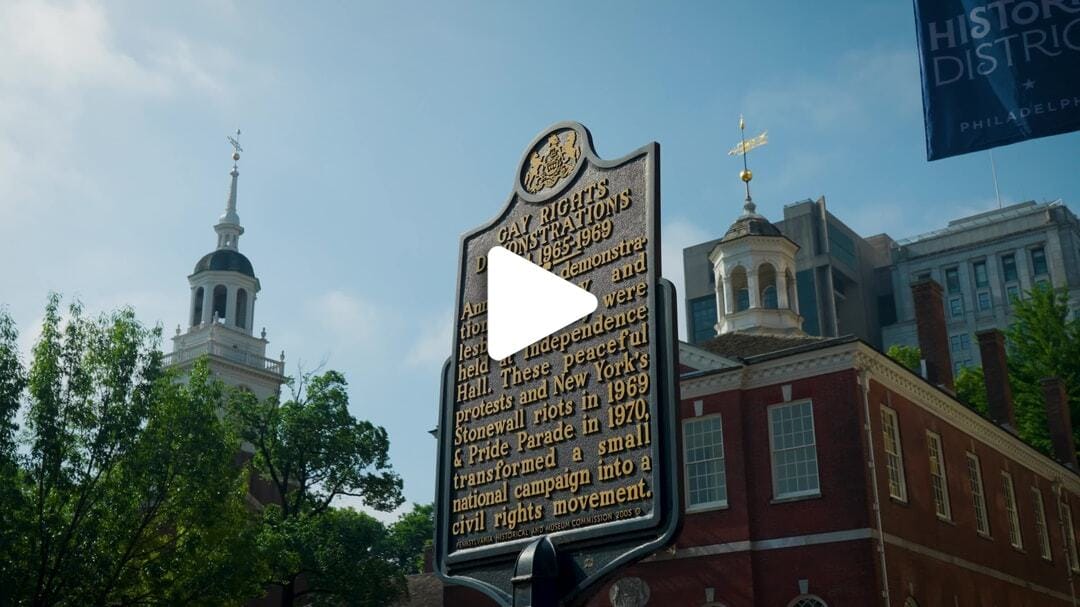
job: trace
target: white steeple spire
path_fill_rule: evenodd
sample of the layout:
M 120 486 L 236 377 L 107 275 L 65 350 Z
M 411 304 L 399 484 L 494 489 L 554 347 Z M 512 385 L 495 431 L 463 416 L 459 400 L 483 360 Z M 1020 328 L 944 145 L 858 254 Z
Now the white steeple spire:
M 237 199 L 238 162 L 242 149 L 238 140 L 242 131 L 238 129 L 236 133 L 236 138 L 226 137 L 234 149 L 232 156 L 234 162 L 232 169 L 229 174 L 231 178 L 225 213 L 219 218 L 219 222 L 215 227 L 218 237 L 218 249 L 238 250 L 238 239 L 245 231 L 240 224 L 240 220 L 236 211 Z

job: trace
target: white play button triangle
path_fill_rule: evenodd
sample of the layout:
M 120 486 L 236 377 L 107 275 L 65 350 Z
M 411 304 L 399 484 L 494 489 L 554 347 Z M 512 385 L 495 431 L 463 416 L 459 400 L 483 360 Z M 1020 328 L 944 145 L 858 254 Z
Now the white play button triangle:
M 488 253 L 488 352 L 492 359 L 501 360 L 596 310 L 599 302 L 594 295 L 500 246 L 494 246 Z

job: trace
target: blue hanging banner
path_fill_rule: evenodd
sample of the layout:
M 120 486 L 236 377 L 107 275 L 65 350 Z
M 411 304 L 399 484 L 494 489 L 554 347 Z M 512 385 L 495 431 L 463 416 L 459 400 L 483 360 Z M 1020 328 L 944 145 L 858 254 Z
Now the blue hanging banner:
M 1080 0 L 914 0 L 923 87 L 923 99 L 928 161 L 1040 137 L 1080 130 Z

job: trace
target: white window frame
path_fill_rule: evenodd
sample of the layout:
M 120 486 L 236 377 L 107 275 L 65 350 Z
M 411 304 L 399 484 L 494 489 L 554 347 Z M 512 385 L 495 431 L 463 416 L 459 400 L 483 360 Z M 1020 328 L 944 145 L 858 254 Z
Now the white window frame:
M 726 457 L 724 449 L 725 443 L 723 433 L 723 422 L 721 414 L 717 413 L 684 419 L 682 427 L 684 448 L 683 453 L 683 467 L 686 507 L 686 512 L 699 512 L 707 510 L 721 509 L 728 507 L 727 490 Z M 687 441 L 687 428 L 694 423 L 704 421 L 715 417 L 720 423 L 720 457 L 700 461 L 704 462 L 719 459 L 720 464 L 724 498 L 717 501 L 691 504 L 690 483 L 690 462 L 688 458 L 689 445 Z
M 1063 512 L 1063 517 L 1065 521 L 1065 532 L 1069 537 L 1066 538 L 1066 554 L 1069 561 L 1070 568 L 1074 571 L 1080 571 L 1080 564 L 1077 553 L 1076 537 L 1071 508 L 1067 501 L 1064 501 L 1059 504 L 1059 512 Z
M 972 494 L 977 533 L 985 537 L 990 537 L 990 528 L 985 496 L 985 488 L 981 473 L 981 463 L 979 457 L 971 452 L 967 452 L 966 456 L 968 468 L 969 486 Z
M 1005 507 L 1009 529 L 1009 541 L 1011 546 L 1019 550 L 1023 550 L 1023 539 L 1018 507 L 1015 492 L 1015 488 L 1011 474 L 1005 470 L 1001 471 L 1003 496 L 1005 503 Z
M 1036 527 L 1037 538 L 1042 558 L 1047 561 L 1052 561 L 1052 553 L 1049 532 L 1045 515 L 1045 507 L 1043 498 L 1041 492 L 1037 486 L 1031 486 L 1033 501 L 1034 515 Z
M 820 470 L 818 463 L 816 436 L 816 427 L 813 414 L 813 404 L 811 400 L 798 401 L 773 404 L 767 408 L 767 431 L 769 439 L 770 453 L 770 464 L 772 480 L 773 501 L 786 501 L 821 496 L 821 485 Z M 774 416 L 778 410 L 803 405 L 810 405 L 810 420 L 812 444 L 800 447 L 813 447 L 814 456 L 813 461 L 814 475 L 817 479 L 817 488 L 785 493 L 780 493 L 778 486 L 775 438 L 773 430 Z
M 935 513 L 939 519 L 951 521 L 952 517 L 948 486 L 947 472 L 945 464 L 942 444 L 940 435 L 927 429 L 927 437 L 928 457 L 930 465 L 930 472 L 931 492 L 935 507 Z M 940 489 L 942 500 L 939 504 L 937 492 L 935 492 L 935 478 L 940 478 Z M 937 474 L 935 474 L 935 461 L 937 465 Z M 938 452 L 935 460 L 934 451 Z
M 903 450 L 900 436 L 898 416 L 895 410 L 883 404 L 881 408 L 882 421 L 883 445 L 885 456 L 886 471 L 890 497 L 906 503 L 908 498 L 903 458 Z

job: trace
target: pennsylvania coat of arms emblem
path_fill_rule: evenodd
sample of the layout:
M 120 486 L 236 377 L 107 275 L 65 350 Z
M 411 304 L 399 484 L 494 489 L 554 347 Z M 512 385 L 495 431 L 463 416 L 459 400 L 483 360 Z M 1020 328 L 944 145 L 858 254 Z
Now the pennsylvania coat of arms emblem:
M 581 154 L 581 150 L 577 143 L 577 133 L 573 130 L 567 130 L 561 135 L 555 132 L 549 136 L 544 148 L 535 149 L 530 158 L 529 168 L 524 178 L 523 184 L 526 191 L 533 194 L 554 186 L 562 179 L 570 175 L 574 168 Z

